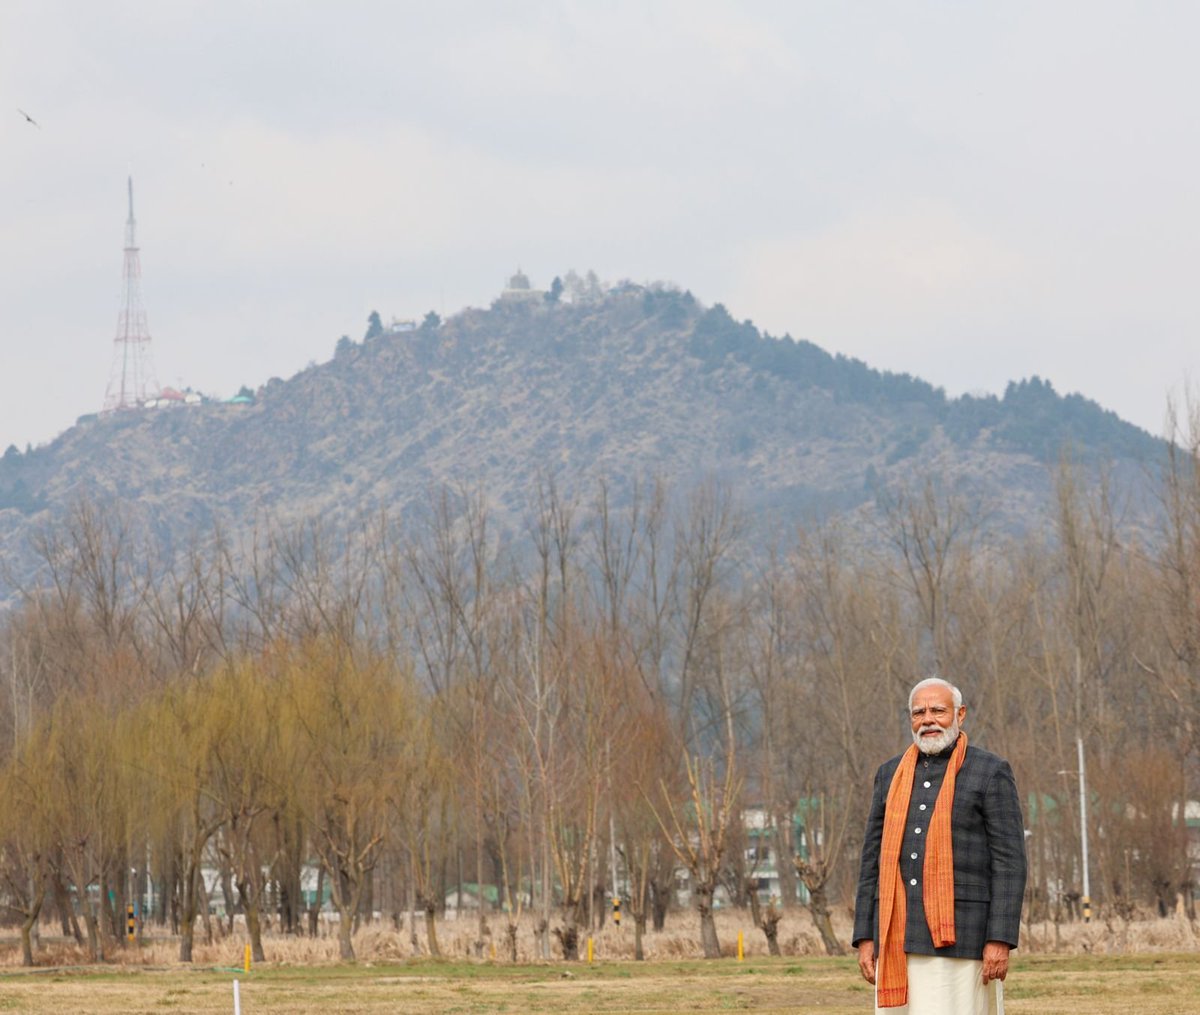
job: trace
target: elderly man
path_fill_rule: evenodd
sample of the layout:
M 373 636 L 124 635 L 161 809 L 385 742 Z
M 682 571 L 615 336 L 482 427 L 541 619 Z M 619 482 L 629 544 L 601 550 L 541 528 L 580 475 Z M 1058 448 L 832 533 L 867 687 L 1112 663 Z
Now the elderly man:
M 1006 760 L 968 744 L 960 726 L 967 715 L 959 689 L 938 677 L 917 682 L 908 696 L 913 745 L 878 768 L 863 845 L 853 933 L 862 975 L 876 986 L 876 1010 L 893 1015 L 992 1015 L 1003 1011 L 1002 982 L 1007 975 L 1009 950 L 1017 945 L 1026 870 L 1023 824 L 1013 772 Z

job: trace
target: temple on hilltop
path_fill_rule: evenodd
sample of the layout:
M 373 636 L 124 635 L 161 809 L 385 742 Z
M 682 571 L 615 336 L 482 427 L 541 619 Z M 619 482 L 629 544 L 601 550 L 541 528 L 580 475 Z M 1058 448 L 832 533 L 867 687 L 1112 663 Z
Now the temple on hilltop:
M 545 294 L 543 290 L 532 288 L 528 276 L 519 268 L 510 278 L 507 285 L 502 291 L 500 297 L 501 301 L 510 303 L 521 302 L 539 302 L 543 300 Z

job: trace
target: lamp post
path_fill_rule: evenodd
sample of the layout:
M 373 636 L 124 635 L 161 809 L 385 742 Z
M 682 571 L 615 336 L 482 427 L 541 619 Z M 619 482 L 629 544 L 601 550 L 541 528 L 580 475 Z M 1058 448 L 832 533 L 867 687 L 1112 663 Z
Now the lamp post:
M 1089 878 L 1089 863 L 1086 783 L 1083 741 L 1080 734 L 1077 738 L 1079 789 L 1081 829 L 1082 861 L 1082 910 L 1085 923 L 1090 923 L 1091 917 L 1090 883 Z
M 1087 811 L 1085 767 L 1082 735 L 1083 721 L 1082 699 L 1083 687 L 1081 652 L 1077 641 L 1075 652 L 1075 697 L 1080 810 L 1081 832 L 1082 892 L 1082 910 L 1085 923 L 1090 923 L 1091 915 L 1090 882 L 1089 877 Z
M 1091 923 L 1091 912 L 1087 810 L 1086 776 L 1083 745 L 1081 733 L 1077 738 L 1077 751 L 1078 767 L 1076 773 L 1069 770 L 1060 770 L 1057 774 L 1064 775 L 1078 774 L 1079 792 L 1081 844 L 1082 889 L 1081 906 L 1084 922 Z

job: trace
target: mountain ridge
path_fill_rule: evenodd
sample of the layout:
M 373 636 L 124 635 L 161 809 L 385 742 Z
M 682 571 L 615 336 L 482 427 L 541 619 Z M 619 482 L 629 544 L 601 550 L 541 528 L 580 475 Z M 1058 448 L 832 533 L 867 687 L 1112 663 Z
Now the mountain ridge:
M 489 309 L 465 309 L 442 323 L 431 313 L 421 326 L 338 343 L 332 359 L 264 385 L 249 406 L 214 403 L 86 418 L 50 443 L 22 454 L 11 448 L 0 460 L 0 549 L 24 558 L 30 532 L 52 520 L 75 498 L 132 503 L 175 541 L 215 523 L 244 530 L 262 511 L 282 520 L 319 516 L 340 525 L 366 510 L 408 511 L 442 485 L 484 489 L 502 524 L 518 526 L 538 476 L 555 475 L 570 489 L 606 475 L 618 496 L 639 476 L 652 474 L 684 487 L 708 476 L 729 484 L 750 512 L 785 523 L 868 509 L 878 490 L 928 471 L 996 503 L 1003 525 L 1016 528 L 1049 490 L 1049 471 L 1066 445 L 1078 461 L 1107 464 L 1126 473 L 1155 457 L 1164 444 L 1080 395 L 1061 396 L 1038 377 L 1010 383 L 1003 396 L 948 398 L 942 390 L 909 375 L 883 372 L 805 341 L 772 337 L 675 287 L 623 285 L 573 302 L 534 292 L 496 300 Z

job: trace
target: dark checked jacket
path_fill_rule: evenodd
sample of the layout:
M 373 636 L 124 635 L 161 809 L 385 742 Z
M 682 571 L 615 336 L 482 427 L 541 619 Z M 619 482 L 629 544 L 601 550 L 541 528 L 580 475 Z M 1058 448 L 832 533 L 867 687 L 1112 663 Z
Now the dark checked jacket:
M 950 947 L 934 948 L 922 905 L 926 830 L 954 746 L 933 757 L 919 756 L 900 855 L 900 871 L 907 902 L 905 953 L 980 959 L 985 941 L 996 940 L 1016 948 L 1026 876 L 1023 822 L 1013 773 L 1008 763 L 996 755 L 969 745 L 957 779 L 951 822 L 954 875 L 956 943 Z M 884 763 L 876 774 L 864 841 L 856 901 L 853 943 L 873 938 L 879 955 L 878 879 L 880 851 L 887 793 L 901 755 Z

